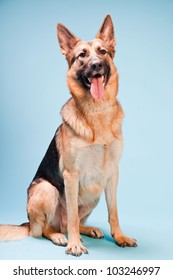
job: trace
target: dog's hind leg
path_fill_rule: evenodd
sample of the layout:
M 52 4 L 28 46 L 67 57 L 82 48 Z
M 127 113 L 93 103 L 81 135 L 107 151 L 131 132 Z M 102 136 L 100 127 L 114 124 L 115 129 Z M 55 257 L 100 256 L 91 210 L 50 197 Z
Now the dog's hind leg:
M 79 232 L 84 235 L 94 238 L 103 238 L 104 236 L 100 229 L 95 227 L 87 226 L 84 225 L 85 222 L 91 213 L 92 211 L 92 209 L 88 209 L 88 207 L 80 207 L 79 213 L 80 217 L 80 219 Z M 93 208 L 96 206 L 99 200 L 97 200 L 93 206 Z
M 31 186 L 28 191 L 28 202 L 27 207 L 28 215 L 30 222 L 30 235 L 34 237 L 39 237 L 43 236 L 51 240 L 55 244 L 65 246 L 67 245 L 67 240 L 65 236 L 61 233 L 56 232 L 54 228 L 58 228 L 58 224 L 61 224 L 61 216 L 56 216 L 56 211 L 59 205 L 59 193 L 57 189 L 47 181 L 37 181 L 39 182 L 34 182 Z M 54 220 L 57 219 L 57 221 Z
M 93 238 L 103 238 L 104 236 L 103 234 L 99 228 L 93 227 L 88 226 L 80 225 L 79 229 L 81 234 L 92 237 Z
M 52 241 L 55 245 L 64 246 L 68 245 L 67 244 L 67 240 L 64 234 L 56 232 L 52 227 L 47 225 L 48 226 L 44 227 L 43 232 L 43 236 L 47 238 Z

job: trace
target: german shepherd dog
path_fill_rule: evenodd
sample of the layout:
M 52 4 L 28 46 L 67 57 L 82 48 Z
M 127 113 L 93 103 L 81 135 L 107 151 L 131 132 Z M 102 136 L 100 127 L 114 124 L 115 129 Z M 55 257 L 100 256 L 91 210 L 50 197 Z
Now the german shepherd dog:
M 54 244 L 67 247 L 66 253 L 76 256 L 87 253 L 87 249 L 83 246 L 80 234 L 86 235 L 95 238 L 103 238 L 103 234 L 100 229 L 93 227 L 85 226 L 84 223 L 98 202 L 104 189 L 108 209 L 108 213 L 111 232 L 116 244 L 122 247 L 128 246 L 133 247 L 137 246 L 136 240 L 125 236 L 120 228 L 117 209 L 116 194 L 118 178 L 118 167 L 123 145 L 122 134 L 122 129 L 123 111 L 117 99 L 118 83 L 118 76 L 116 68 L 113 62 L 115 41 L 113 23 L 110 15 L 107 14 L 100 29 L 94 40 L 86 42 L 79 39 L 62 24 L 57 24 L 57 34 L 61 51 L 66 57 L 68 65 L 67 83 L 72 96 L 62 108 L 61 113 L 63 122 L 57 130 L 39 167 L 33 180 L 28 189 L 28 195 L 27 210 L 29 222 L 19 226 L 5 225 L 0 225 L 0 240 L 14 240 L 23 238 L 29 235 L 35 237 L 43 236 L 51 240 Z M 68 242 L 65 236 L 64 233 L 68 233 Z

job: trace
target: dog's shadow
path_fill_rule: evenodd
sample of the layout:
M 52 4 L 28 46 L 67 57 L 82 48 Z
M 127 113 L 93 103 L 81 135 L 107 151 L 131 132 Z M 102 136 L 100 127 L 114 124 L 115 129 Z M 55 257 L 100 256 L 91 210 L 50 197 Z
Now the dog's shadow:
M 110 233 L 105 232 L 103 231 L 104 236 L 104 240 L 109 241 L 107 242 L 115 243 L 114 239 L 113 238 L 110 234 Z

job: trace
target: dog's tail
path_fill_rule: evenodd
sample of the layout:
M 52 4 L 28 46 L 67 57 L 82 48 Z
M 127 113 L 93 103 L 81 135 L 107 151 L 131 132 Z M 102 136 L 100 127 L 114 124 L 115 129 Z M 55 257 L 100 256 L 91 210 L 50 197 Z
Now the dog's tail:
M 23 239 L 30 235 L 30 223 L 24 223 L 18 226 L 16 225 L 0 225 L 0 241 L 11 241 Z

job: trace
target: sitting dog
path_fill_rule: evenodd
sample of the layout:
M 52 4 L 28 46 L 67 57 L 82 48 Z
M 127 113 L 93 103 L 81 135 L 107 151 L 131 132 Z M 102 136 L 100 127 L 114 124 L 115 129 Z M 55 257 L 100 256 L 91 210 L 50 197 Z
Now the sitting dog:
M 137 246 L 136 240 L 125 236 L 120 228 L 118 217 L 116 196 L 118 177 L 118 168 L 123 146 L 122 133 L 122 129 L 123 111 L 117 99 L 118 85 L 118 77 L 117 70 L 113 61 L 115 51 L 114 48 L 116 41 L 114 35 L 114 28 L 110 15 L 107 15 L 95 39 L 88 42 L 83 41 L 78 38 L 72 33 L 62 24 L 57 24 L 57 34 L 61 51 L 66 57 L 68 64 L 67 83 L 72 96 L 62 108 L 61 113 L 63 122 L 57 130 L 39 167 L 33 180 L 29 186 L 27 208 L 29 222 L 19 226 L 3 225 L 0 226 L 0 240 L 13 240 L 22 238 L 29 235 L 35 237 L 43 236 L 49 239 L 55 244 L 67 247 L 66 253 L 76 256 L 87 253 L 87 249 L 83 246 L 80 234 L 86 235 L 95 238 L 102 238 L 103 235 L 100 229 L 83 225 L 86 220 L 99 201 L 102 191 L 105 191 L 111 233 L 116 243 L 120 246 Z M 66 238 L 65 233 L 68 233 L 68 242 Z

